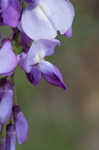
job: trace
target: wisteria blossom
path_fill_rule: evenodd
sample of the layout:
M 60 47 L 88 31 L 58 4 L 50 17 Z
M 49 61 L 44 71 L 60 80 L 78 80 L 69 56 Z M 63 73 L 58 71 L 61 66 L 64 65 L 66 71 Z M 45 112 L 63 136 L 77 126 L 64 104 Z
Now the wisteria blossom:
M 55 40 L 40 40 L 33 42 L 32 46 L 31 47 L 27 53 L 23 53 L 18 57 L 20 57 L 19 60 L 19 64 L 23 69 L 26 73 L 27 77 L 28 77 L 29 81 L 35 85 L 37 85 L 40 81 L 41 77 L 42 77 L 48 82 L 53 85 L 58 86 L 62 88 L 66 89 L 66 87 L 63 81 L 62 76 L 58 68 L 49 62 L 45 60 L 46 55 L 47 56 L 51 56 L 54 52 L 55 47 L 60 45 L 60 42 L 61 41 L 53 39 Z
M 74 8 L 72 4 L 69 0 L 0 0 L 0 26 L 7 26 L 11 29 L 11 33 L 6 38 L 2 38 L 0 33 L 0 150 L 16 150 L 16 142 L 19 144 L 23 144 L 27 141 L 29 127 L 28 122 L 25 116 L 18 103 L 16 96 L 16 88 L 15 83 L 14 76 L 17 70 L 18 65 L 24 72 L 28 80 L 31 84 L 35 86 L 39 86 L 41 78 L 42 78 L 50 84 L 57 87 L 67 90 L 67 86 L 64 82 L 63 77 L 57 66 L 47 60 L 47 58 L 54 54 L 56 47 L 61 45 L 61 42 L 57 39 L 57 35 L 63 35 L 68 38 L 72 38 L 72 32 L 73 22 L 75 14 Z M 5 133 L 6 130 L 6 135 Z

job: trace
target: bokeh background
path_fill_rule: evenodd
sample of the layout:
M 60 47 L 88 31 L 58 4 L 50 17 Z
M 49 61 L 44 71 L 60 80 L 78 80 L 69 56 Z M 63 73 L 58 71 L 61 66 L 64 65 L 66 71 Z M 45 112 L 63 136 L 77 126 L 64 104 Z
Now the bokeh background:
M 75 8 L 76 12 L 75 20 L 73 24 L 73 35 L 72 39 L 67 39 L 62 36 L 60 37 L 61 43 L 61 47 L 57 48 L 56 49 L 55 53 L 49 60 L 59 67 L 64 77 L 64 80 L 68 87 L 68 91 L 63 90 L 52 86 L 47 83 L 42 79 L 39 86 L 35 87 L 28 82 L 25 76 L 23 71 L 18 68 L 15 77 L 17 92 L 17 100 L 29 122 L 29 133 L 27 142 L 23 145 L 17 145 L 17 150 L 79 150 L 99 150 L 99 0 L 72 0 Z M 5 30 L 5 35 L 7 34 L 7 30 Z

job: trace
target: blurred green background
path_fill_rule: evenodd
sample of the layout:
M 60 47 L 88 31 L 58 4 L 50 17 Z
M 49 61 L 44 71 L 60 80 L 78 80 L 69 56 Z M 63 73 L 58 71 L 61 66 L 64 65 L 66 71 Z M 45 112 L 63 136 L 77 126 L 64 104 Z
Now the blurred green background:
M 76 13 L 75 20 L 73 24 L 73 35 L 72 39 L 68 39 L 61 36 L 60 39 L 62 43 L 60 47 L 56 49 L 55 53 L 49 60 L 59 67 L 63 75 L 64 80 L 68 87 L 68 91 L 65 91 L 56 87 L 51 86 L 42 79 L 39 86 L 35 87 L 28 82 L 25 76 L 23 71 L 18 68 L 15 76 L 17 92 L 17 100 L 29 122 L 29 133 L 27 142 L 23 145 L 17 145 L 17 150 L 79 150 L 99 150 L 99 0 L 72 0 L 75 7 Z M 7 33 L 7 30 L 5 30 L 5 37 Z

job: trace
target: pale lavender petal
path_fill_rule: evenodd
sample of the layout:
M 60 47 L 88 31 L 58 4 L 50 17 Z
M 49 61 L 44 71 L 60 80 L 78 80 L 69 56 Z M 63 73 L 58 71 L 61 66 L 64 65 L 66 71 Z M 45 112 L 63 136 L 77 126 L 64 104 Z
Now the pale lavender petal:
M 6 122 L 9 118 L 11 114 L 12 104 L 12 91 L 7 91 L 9 92 L 4 93 L 6 92 L 2 93 L 2 96 L 0 92 L 0 99 L 1 97 L 0 102 L 0 123 L 2 123 L 2 124 Z
M 26 8 L 23 13 L 22 15 L 21 24 L 22 29 L 32 40 L 45 39 L 50 39 L 55 38 L 57 34 L 55 29 L 53 27 L 49 20 L 46 16 L 42 11 L 40 7 L 35 7 L 37 8 L 29 9 L 31 8 Z
M 40 63 L 41 59 L 44 59 L 45 56 L 49 56 L 53 54 L 54 52 L 55 47 L 58 45 L 59 46 L 60 45 L 60 41 L 55 39 L 51 39 L 53 40 L 42 40 L 34 41 L 32 45 L 27 54 L 27 56 L 25 60 L 25 63 L 24 63 L 26 67 L 24 68 L 29 68 L 26 66 L 32 66 L 36 64 Z
M 73 6 L 69 1 L 69 0 L 65 1 L 67 0 L 49 0 L 43 1 L 45 0 L 40 0 L 40 1 L 36 7 L 31 9 L 29 7 L 23 12 L 21 22 L 21 26 L 23 30 L 30 38 L 34 40 L 45 39 L 51 39 L 56 37 L 58 31 L 62 34 L 66 33 L 68 30 L 72 25 L 73 20 L 75 15 Z
M 32 69 L 32 65 L 28 65 L 27 60 L 27 54 L 23 52 L 23 54 L 22 52 L 19 56 L 18 54 L 17 57 L 18 64 L 26 73 L 30 73 L 31 69 Z
M 5 41 L 1 49 L 0 50 L 0 75 L 8 74 L 8 73 L 12 72 L 15 68 L 17 64 L 17 58 L 12 49 L 12 45 L 10 41 L 7 40 L 6 43 Z
M 56 46 L 60 46 L 60 41 L 55 39 L 51 39 L 53 40 L 43 40 L 39 41 L 41 42 L 42 50 L 43 48 L 46 54 L 46 56 L 51 56 L 53 54 L 56 47 Z
M 2 10 L 4 10 L 8 7 L 9 1 L 10 0 L 1 0 L 0 3 L 1 1 L 1 6 Z
M 51 84 L 62 88 L 67 89 L 67 88 L 64 83 L 62 76 L 58 68 L 55 68 L 57 67 L 47 61 L 42 61 L 39 65 L 41 71 L 44 78 L 47 82 Z
M 20 106 L 14 106 L 13 110 L 15 122 L 16 129 L 16 133 L 18 144 L 22 144 L 27 140 L 28 132 L 28 123 L 24 115 L 21 111 L 19 107 Z
M 16 27 L 18 25 L 20 16 L 20 4 L 19 0 L 1 0 L 1 4 L 2 12 L 3 22 L 8 25 L 12 27 Z
M 5 120 L 6 122 L 9 118 L 12 110 L 12 103 L 13 91 L 13 87 L 11 83 L 5 78 L 1 78 L 3 79 L 0 79 L 0 122 L 1 124 L 5 123 Z
M 75 14 L 73 5 L 71 3 L 69 0 L 49 0 L 43 1 L 45 0 L 40 0 L 40 5 L 46 13 L 50 21 L 52 21 L 52 22 L 54 25 L 57 31 L 60 31 L 61 34 L 63 34 L 68 31 L 68 30 L 72 25 L 72 24 L 74 17 Z
M 73 37 L 72 36 L 72 26 L 64 35 L 68 37 L 69 38 Z
M 7 124 L 6 135 L 6 150 L 16 150 L 16 134 L 15 125 L 13 124 L 9 124 L 8 126 Z
M 33 58 L 34 57 L 40 53 L 42 51 L 44 51 L 45 55 L 45 56 L 49 56 L 53 54 L 54 50 L 57 45 L 60 45 L 60 41 L 55 39 L 51 39 L 53 40 L 42 40 L 34 41 L 32 44 L 31 48 L 29 49 L 28 56 L 29 58 L 29 56 Z
M 41 73 L 39 69 L 39 68 L 34 66 L 31 71 L 30 73 L 26 73 L 26 75 L 28 79 L 30 82 L 31 83 L 35 85 L 36 87 L 39 83 L 41 78 Z
M 2 123 L 2 124 L 6 122 L 9 118 L 11 114 L 12 104 L 12 91 L 8 91 L 7 93 L 3 92 L 5 93 L 1 92 L 0 93 L 0 99 L 1 97 L 0 102 L 0 123 Z
M 54 53 L 54 49 L 57 48 L 55 47 L 60 45 L 60 41 L 55 39 L 48 40 L 44 39 L 40 39 L 42 40 L 34 41 L 28 53 L 28 55 L 32 55 L 30 56 L 34 57 L 40 53 L 42 50 L 45 54 L 45 56 L 49 56 L 53 54 Z

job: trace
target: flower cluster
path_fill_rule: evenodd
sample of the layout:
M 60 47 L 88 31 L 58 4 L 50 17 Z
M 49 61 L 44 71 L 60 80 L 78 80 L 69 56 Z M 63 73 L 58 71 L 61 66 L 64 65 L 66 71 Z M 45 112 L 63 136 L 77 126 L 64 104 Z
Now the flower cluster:
M 49 83 L 60 88 L 67 89 L 66 85 L 65 85 L 61 74 L 58 68 L 50 62 L 46 60 L 46 56 L 50 56 L 54 53 L 56 46 L 60 46 L 60 42 L 57 38 L 57 35 L 63 35 L 68 37 L 68 38 L 72 37 L 72 25 L 75 13 L 74 12 L 74 8 L 69 0 L 0 0 L 0 26 L 8 26 L 12 29 L 12 33 L 4 39 L 0 36 L 0 76 L 1 74 L 0 83 L 0 150 L 16 150 L 16 138 L 18 143 L 18 144 L 22 144 L 26 141 L 28 133 L 28 124 L 26 119 L 20 107 L 16 102 L 16 92 L 14 80 L 14 76 L 16 67 L 20 66 L 23 71 L 25 72 L 26 76 L 30 83 L 36 86 L 40 83 L 41 77 Z M 6 136 L 4 136 L 4 127 L 6 126 Z M 10 122 L 6 125 L 7 121 Z

